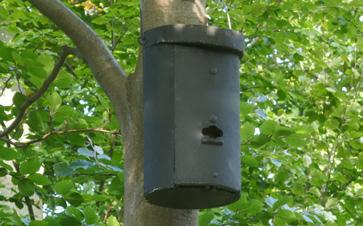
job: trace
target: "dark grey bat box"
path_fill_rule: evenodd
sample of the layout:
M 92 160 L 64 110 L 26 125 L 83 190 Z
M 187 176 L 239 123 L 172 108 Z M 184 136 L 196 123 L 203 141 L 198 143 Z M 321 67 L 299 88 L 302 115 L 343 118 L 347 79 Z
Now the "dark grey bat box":
M 236 201 L 240 195 L 240 106 L 239 71 L 244 41 L 242 35 L 235 31 L 196 25 L 170 25 L 156 28 L 145 32 L 142 37 L 143 49 L 144 84 L 144 194 L 149 203 L 171 208 L 194 209 L 208 208 L 220 206 Z

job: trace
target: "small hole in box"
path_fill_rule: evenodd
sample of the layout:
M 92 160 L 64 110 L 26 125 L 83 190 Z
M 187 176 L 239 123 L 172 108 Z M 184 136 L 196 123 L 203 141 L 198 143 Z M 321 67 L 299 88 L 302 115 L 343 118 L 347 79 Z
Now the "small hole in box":
M 217 127 L 213 125 L 202 129 L 202 133 L 203 135 L 213 139 L 215 139 L 219 137 L 222 137 L 223 135 L 223 131 Z

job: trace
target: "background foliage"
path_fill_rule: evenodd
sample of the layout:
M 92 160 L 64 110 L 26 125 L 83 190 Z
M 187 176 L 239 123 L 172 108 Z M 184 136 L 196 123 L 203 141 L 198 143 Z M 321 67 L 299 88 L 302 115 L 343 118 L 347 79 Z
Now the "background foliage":
M 199 225 L 363 225 L 363 153 L 362 106 L 363 2 L 356 0 L 224 0 L 209 1 L 207 10 L 211 24 L 227 28 L 229 16 L 232 28 L 240 31 L 246 36 L 246 49 L 241 68 L 241 129 L 242 195 L 239 201 L 226 207 L 200 211 Z M 0 193 L 0 225 L 56 226 L 61 225 L 122 225 L 123 197 L 123 170 L 122 143 L 117 122 L 109 103 L 101 88 L 97 85 L 86 65 L 76 57 L 70 56 L 59 75 L 42 97 L 29 108 L 20 126 L 6 137 L 0 137 L 0 177 L 10 178 L 13 185 L 11 197 Z M 27 2 L 16 0 L 0 1 L 0 67 L 1 95 L 9 89 L 15 92 L 10 106 L 0 105 L 0 120 L 3 127 L 19 113 L 21 104 L 39 88 L 52 69 L 62 46 L 72 46 L 70 40 Z M 136 63 L 139 34 L 139 16 L 138 1 L 88 0 L 71 0 L 66 3 L 103 38 L 125 70 L 131 74 Z M 31 211 L 25 215 L 19 214 L 10 206 L 9 202 L 20 208 L 43 209 L 45 218 L 33 220 Z

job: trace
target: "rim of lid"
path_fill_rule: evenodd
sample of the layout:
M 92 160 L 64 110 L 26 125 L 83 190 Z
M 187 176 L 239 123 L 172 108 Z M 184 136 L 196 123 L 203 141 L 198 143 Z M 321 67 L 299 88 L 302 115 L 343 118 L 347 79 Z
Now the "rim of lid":
M 213 26 L 196 25 L 188 24 L 174 24 L 172 25 L 167 25 L 158 27 L 145 31 L 142 35 L 141 41 L 143 46 L 147 48 L 148 47 L 156 45 L 169 44 L 189 46 L 194 46 L 214 49 L 218 49 L 234 53 L 241 57 L 243 55 L 244 47 L 244 38 L 242 34 L 236 31 L 228 29 L 224 29 Z

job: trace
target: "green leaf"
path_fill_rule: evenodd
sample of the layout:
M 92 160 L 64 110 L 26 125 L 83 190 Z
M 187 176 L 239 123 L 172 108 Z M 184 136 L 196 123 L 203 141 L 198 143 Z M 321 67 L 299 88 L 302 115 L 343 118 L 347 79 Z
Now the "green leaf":
M 46 221 L 48 224 L 50 226 L 63 226 L 61 225 L 60 225 L 59 221 L 55 218 L 52 218 L 48 217 L 46 218 L 42 221 Z
M 5 162 L 4 161 L 0 161 L 0 166 L 4 167 L 7 171 L 12 172 L 13 171 L 13 167 L 9 165 Z
M 90 149 L 84 148 L 78 148 L 77 151 L 80 155 L 87 157 L 95 157 L 95 153 L 94 152 L 89 150 Z
M 101 25 L 108 23 L 109 23 L 109 19 L 106 19 L 108 18 L 104 16 L 100 16 L 92 20 L 93 25 L 94 24 Z
M 29 80 L 36 88 L 40 88 L 42 85 L 44 81 L 47 76 L 46 68 L 44 68 L 39 64 L 35 64 L 37 65 L 29 65 L 27 66 L 27 70 L 29 74 Z
M 35 187 L 33 183 L 28 179 L 23 179 L 18 182 L 18 186 L 20 194 L 24 196 L 30 196 L 34 193 Z
M 39 159 L 35 158 L 31 159 L 21 163 L 19 169 L 20 167 L 20 173 L 25 174 L 31 174 L 36 173 L 39 169 L 41 165 L 41 161 Z
M 55 112 L 54 118 L 57 123 L 62 123 L 65 121 L 75 120 L 77 119 L 78 121 L 78 112 L 77 112 L 71 107 L 67 105 L 62 105 L 62 107 L 61 105 L 56 113 Z
M 362 151 L 359 155 L 357 164 L 357 168 L 359 169 L 363 169 L 363 153 Z
M 68 180 L 63 180 L 56 183 L 54 186 L 55 191 L 60 194 L 64 195 L 70 192 L 74 189 L 74 185 L 72 181 L 67 179 Z
M 27 124 L 28 124 L 32 131 L 43 131 L 47 130 L 48 126 L 49 117 L 49 113 L 47 111 L 41 110 L 38 109 L 29 113 L 29 119 L 27 120 Z
M 281 226 L 288 226 L 287 222 L 282 218 L 278 217 L 279 216 L 275 216 L 273 222 L 274 224 L 272 225 Z
M 7 161 L 16 159 L 18 158 L 18 154 L 16 150 L 12 148 L 2 147 L 0 147 L 0 159 L 7 160 Z
M 34 221 L 33 221 L 28 225 L 31 226 L 48 226 L 50 225 L 46 222 L 44 221 L 40 221 L 36 220 Z
M 109 193 L 118 197 L 121 197 L 123 194 L 124 188 L 124 184 L 123 177 L 121 174 L 120 176 L 114 177 L 111 181 L 111 183 L 109 187 Z
M 315 186 L 319 187 L 325 183 L 326 176 L 324 176 L 324 175 L 321 171 L 317 170 L 314 170 L 311 174 L 311 183 Z
M 87 169 L 93 166 L 95 166 L 95 163 L 87 160 L 80 159 L 75 161 L 70 164 L 70 168 L 74 169 L 72 170 L 83 169 Z
M 275 177 L 276 182 L 282 184 L 289 178 L 290 174 L 290 170 L 284 167 L 280 167 L 278 172 L 277 173 Z
M 48 96 L 47 100 L 48 102 L 51 115 L 54 115 L 55 113 L 61 105 L 62 103 L 62 99 L 57 92 L 54 91 L 51 95 Z
M 62 163 L 57 163 L 53 165 L 53 168 L 56 176 L 69 176 L 73 174 L 74 172 L 74 171 L 68 164 L 61 162 Z
M 347 158 L 345 158 L 341 161 L 340 166 L 341 166 L 346 169 L 350 170 L 354 169 L 355 165 L 352 160 L 353 159 Z
M 66 212 L 66 214 L 75 218 L 80 221 L 83 220 L 84 217 L 81 211 L 77 208 L 73 206 L 68 206 L 65 212 Z
M 291 129 L 286 127 L 281 126 L 277 126 L 275 130 L 274 136 L 279 137 L 286 137 L 294 133 L 295 132 Z
M 28 178 L 36 184 L 41 185 L 46 185 L 51 184 L 51 182 L 48 178 L 48 177 L 41 174 L 36 173 L 31 175 Z
M 337 204 L 338 205 L 339 200 L 336 198 L 328 198 L 328 199 L 325 205 L 325 208 L 329 210 L 330 209 L 334 209 L 334 206 L 335 208 Z
M 253 109 L 255 108 L 251 105 L 247 103 L 243 102 L 241 102 L 240 105 L 240 112 L 242 116 L 245 116 L 251 113 L 253 113 Z
M 246 206 L 248 202 L 247 199 L 248 201 L 248 194 L 244 192 L 242 192 L 241 195 L 240 199 L 237 201 L 227 206 L 229 210 L 236 212 L 240 210 Z
M 90 207 L 86 207 L 83 212 L 85 217 L 86 223 L 89 224 L 94 224 L 98 221 L 98 217 L 97 213 L 94 208 Z
M 24 68 L 24 71 L 26 71 L 29 78 L 29 81 L 38 88 L 40 88 L 44 81 L 47 77 L 49 73 L 47 73 L 49 65 L 45 65 L 41 63 L 38 62 L 38 58 L 40 57 L 33 52 L 29 51 L 24 51 L 21 55 L 22 62 L 21 63 Z
M 286 139 L 287 142 L 290 146 L 295 147 L 302 147 L 306 145 L 306 143 L 305 136 L 301 134 L 293 134 L 289 136 Z
M 54 85 L 58 87 L 63 89 L 68 88 L 69 88 L 73 85 L 74 81 L 72 75 L 66 71 L 62 69 L 57 77 L 58 78 L 54 81 Z
M 260 130 L 262 134 L 269 135 L 273 135 L 274 132 L 277 125 L 274 121 L 268 120 L 267 120 L 260 126 Z
M 13 104 L 19 108 L 25 101 L 28 98 L 22 94 L 18 92 L 16 92 L 13 97 Z
M 244 124 L 241 128 L 241 139 L 243 143 L 245 143 L 252 139 L 254 135 L 254 133 L 255 127 L 250 123 L 248 122 Z
M 277 216 L 278 217 L 282 219 L 286 222 L 289 223 L 294 221 L 295 219 L 296 221 L 296 216 L 294 212 L 288 210 L 282 209 L 278 211 Z
M 43 54 L 37 57 L 37 62 L 38 62 L 43 65 L 45 70 L 47 74 L 50 73 L 53 67 L 54 63 L 53 57 L 51 55 L 47 54 Z M 57 79 L 59 76 L 58 74 Z
M 263 210 L 263 208 L 264 204 L 260 201 L 256 199 L 253 199 L 249 201 L 249 206 L 244 210 L 251 215 L 255 215 Z
M 120 224 L 115 216 L 109 216 L 107 220 L 107 226 L 120 226 Z
M 333 118 L 326 120 L 324 124 L 325 124 L 326 127 L 332 129 L 332 130 L 339 129 L 340 125 L 339 121 Z
M 0 167 L 0 177 L 3 177 L 7 175 L 8 173 L 7 169 L 2 167 Z
M 260 165 L 259 164 L 256 158 L 250 155 L 246 155 L 242 157 L 242 161 L 245 165 L 256 168 Z
M 214 216 L 214 214 L 210 211 L 204 211 L 199 214 L 198 225 L 201 226 L 205 226 L 209 225 L 209 223 L 213 220 Z
M 81 194 L 77 192 L 70 192 L 72 193 L 68 193 L 65 195 L 65 199 L 71 204 L 75 206 L 78 206 L 82 204 L 84 200 Z
M 0 58 L 1 58 L 5 61 L 11 61 L 12 59 L 12 49 L 4 45 L 4 43 L 0 41 Z
M 72 216 L 62 215 L 59 220 L 61 225 L 64 226 L 80 226 L 83 224 L 80 221 L 73 217 Z
M 109 199 L 109 196 L 105 194 L 101 195 L 94 195 L 84 194 L 82 195 L 86 203 L 87 202 L 96 201 L 103 202 Z
M 268 136 L 264 134 L 259 134 L 261 135 L 254 136 L 254 137 L 251 142 L 251 144 L 258 148 L 259 147 L 267 143 L 271 140 L 271 137 Z

